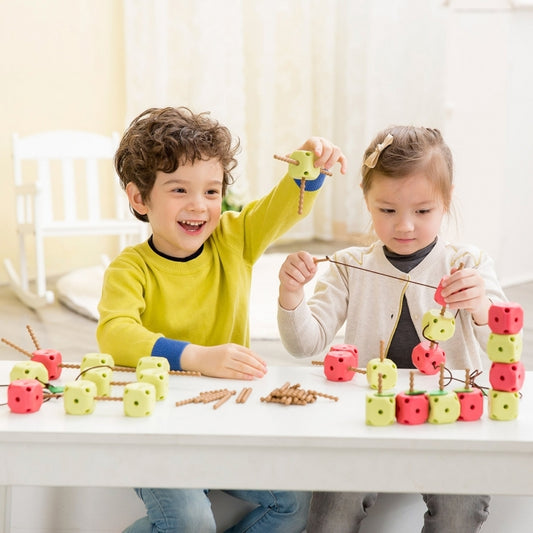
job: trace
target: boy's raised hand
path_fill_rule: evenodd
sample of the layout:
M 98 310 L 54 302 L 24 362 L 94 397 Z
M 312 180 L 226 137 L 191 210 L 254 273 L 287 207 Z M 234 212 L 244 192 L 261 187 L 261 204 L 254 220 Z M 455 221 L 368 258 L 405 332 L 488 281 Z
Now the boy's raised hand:
M 325 138 L 319 137 L 311 137 L 298 149 L 312 151 L 315 155 L 314 167 L 319 168 L 330 169 L 337 161 L 341 166 L 341 173 L 345 174 L 347 169 L 346 162 L 346 158 L 340 148 Z
M 280 285 L 279 288 L 279 303 L 282 308 L 288 310 L 293 310 L 300 304 L 304 297 L 304 285 L 310 281 L 315 275 L 317 271 L 317 266 L 312 256 L 305 251 L 289 254 L 281 267 L 279 274 Z
M 265 361 L 248 348 L 237 344 L 230 343 L 214 346 L 203 346 L 192 344 L 187 345 L 182 353 L 181 360 L 181 365 L 184 370 L 191 370 L 198 371 L 207 376 L 232 379 L 251 380 L 255 378 L 261 378 L 267 373 L 267 367 Z

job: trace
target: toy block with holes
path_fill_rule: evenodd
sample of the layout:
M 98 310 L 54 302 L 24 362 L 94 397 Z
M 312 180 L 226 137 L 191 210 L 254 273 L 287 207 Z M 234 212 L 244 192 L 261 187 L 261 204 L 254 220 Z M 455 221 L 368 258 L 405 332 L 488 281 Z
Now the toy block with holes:
M 45 366 L 40 362 L 29 360 L 31 361 L 23 361 L 15 363 L 10 373 L 10 382 L 21 379 L 33 379 L 39 381 L 43 385 L 47 383 L 49 379 L 48 372 Z
M 356 347 L 352 345 L 342 344 L 332 346 L 324 359 L 324 374 L 329 381 L 350 381 L 357 370 L 358 362 L 358 352 Z
M 523 346 L 521 334 L 503 335 L 501 334 L 491 333 L 487 343 L 487 354 L 490 360 L 494 362 L 507 363 L 514 363 L 520 360 Z
M 460 413 L 458 419 L 460 421 L 472 421 L 479 420 L 483 414 L 484 400 L 482 391 L 478 388 L 472 388 L 470 380 L 470 369 L 465 369 L 465 388 L 454 390 L 460 403 Z
M 523 310 L 520 304 L 508 302 L 500 302 L 498 303 L 493 303 L 489 309 L 489 328 L 494 333 L 502 335 L 512 335 L 517 334 L 522 330 L 523 324 Z
M 444 370 L 444 365 L 441 365 L 440 370 L 439 389 L 434 391 L 429 392 L 428 396 L 429 402 L 429 409 L 428 422 L 434 424 L 446 424 L 456 422 L 460 415 L 461 408 L 459 400 L 456 393 L 444 390 L 444 378 L 443 374 Z
M 382 375 L 378 374 L 377 392 L 373 393 L 367 393 L 366 400 L 366 424 L 373 426 L 384 426 L 393 424 L 396 419 L 396 398 L 394 392 L 384 392 L 382 386 Z
M 163 400 L 167 397 L 169 386 L 169 372 L 163 369 L 156 367 L 146 368 L 142 370 L 137 370 L 137 378 L 139 383 L 149 383 L 153 385 L 155 389 L 155 397 L 157 401 Z
M 519 413 L 519 408 L 520 394 L 517 392 L 507 392 L 490 389 L 488 396 L 488 402 L 489 418 L 493 420 L 502 421 L 510 421 L 516 419 Z
M 398 393 L 396 397 L 396 419 L 398 423 L 408 425 L 416 425 L 425 423 L 427 421 L 429 412 L 429 401 L 425 391 L 419 390 L 415 390 L 414 385 L 414 372 L 410 371 L 410 384 L 408 390 Z
M 96 391 L 97 396 L 110 396 L 111 388 L 112 370 L 107 367 L 100 367 L 91 367 L 86 370 L 82 372 L 83 379 L 93 382 L 96 386 L 97 392 Z
M 455 334 L 455 317 L 450 311 L 444 310 L 429 310 L 423 315 L 422 324 L 423 334 L 426 339 L 436 342 L 448 340 Z
M 43 387 L 41 383 L 34 379 L 18 379 L 13 381 L 9 384 L 7 394 L 8 400 L 7 402 L 10 409 L 13 413 L 26 414 L 36 412 L 39 410 L 43 402 Z
M 493 362 L 490 369 L 489 378 L 492 389 L 507 392 L 517 392 L 522 388 L 525 378 L 525 368 L 521 361 L 517 361 L 516 363 L 501 363 Z
M 388 390 L 393 389 L 396 385 L 398 372 L 396 364 L 392 360 L 385 357 L 385 344 L 382 340 L 380 343 L 380 354 L 379 358 L 373 358 L 368 361 L 366 369 L 367 377 L 367 382 L 372 389 L 378 389 L 378 377 L 381 376 L 381 385 L 383 390 Z
M 139 376 L 139 373 L 147 369 L 158 369 L 168 373 L 170 372 L 170 365 L 168 359 L 164 357 L 154 356 L 146 356 L 140 358 L 137 364 L 136 368 L 137 380 Z
M 433 375 L 439 372 L 440 365 L 445 363 L 446 357 L 444 350 L 443 351 L 435 341 L 423 341 L 415 346 L 412 351 L 412 361 L 414 365 L 422 374 Z
M 85 415 L 93 413 L 95 405 L 95 398 L 97 395 L 97 386 L 93 381 L 81 379 L 69 383 L 65 385 L 63 397 L 65 413 L 73 415 Z
M 156 401 L 156 390 L 153 384 L 145 382 L 143 383 L 136 382 L 126 385 L 124 391 L 123 402 L 125 415 L 131 417 L 143 417 L 151 415 L 154 409 Z
M 114 367 L 115 365 L 113 357 L 111 355 L 103 353 L 92 352 L 84 355 L 81 362 L 80 369 L 83 371 L 87 369 L 96 367 L 101 366 Z

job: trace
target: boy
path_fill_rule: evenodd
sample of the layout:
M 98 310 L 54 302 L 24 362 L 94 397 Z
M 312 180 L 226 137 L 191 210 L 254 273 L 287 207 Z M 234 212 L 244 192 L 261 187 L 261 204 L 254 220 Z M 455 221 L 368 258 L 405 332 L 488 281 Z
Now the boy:
M 245 206 L 242 211 L 221 213 L 222 199 L 232 179 L 238 145 L 234 145 L 229 130 L 204 113 L 196 114 L 185 108 L 149 109 L 137 117 L 123 136 L 115 158 L 116 169 L 136 217 L 150 223 L 152 235 L 147 242 L 125 249 L 109 266 L 105 274 L 97 335 L 100 351 L 111 354 L 118 365 L 135 366 L 142 356 L 162 356 L 168 359 L 172 369 L 197 371 L 209 376 L 235 379 L 261 378 L 267 370 L 265 361 L 249 349 L 249 295 L 253 265 L 268 246 L 302 218 L 297 212 L 299 185 L 286 175 L 268 195 Z M 208 499 L 203 490 L 135 489 L 147 507 L 148 515 L 125 530 L 129 533 L 160 531 L 216 531 Z M 289 533 L 304 529 L 310 495 L 306 493 L 277 491 L 227 491 L 259 505 L 232 529 L 245 532 L 253 523 L 256 531 Z M 338 161 L 344 174 L 346 161 L 340 149 L 325 139 L 313 136 L 300 147 L 315 152 L 315 167 L 330 168 Z M 307 181 L 303 215 L 309 212 L 324 178 L 322 173 L 316 180 Z

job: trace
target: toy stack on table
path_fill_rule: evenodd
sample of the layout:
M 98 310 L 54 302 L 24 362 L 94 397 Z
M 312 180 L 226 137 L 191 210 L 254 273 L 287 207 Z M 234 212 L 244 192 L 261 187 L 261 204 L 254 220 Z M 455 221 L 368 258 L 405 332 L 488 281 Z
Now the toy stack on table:
M 489 311 L 489 326 L 492 332 L 487 343 L 487 354 L 492 363 L 490 371 L 489 380 L 492 387 L 489 392 L 489 418 L 496 420 L 512 420 L 518 417 L 520 396 L 519 392 L 523 385 L 525 377 L 525 370 L 521 361 L 522 345 L 523 310 L 517 303 L 500 303 L 492 305 Z

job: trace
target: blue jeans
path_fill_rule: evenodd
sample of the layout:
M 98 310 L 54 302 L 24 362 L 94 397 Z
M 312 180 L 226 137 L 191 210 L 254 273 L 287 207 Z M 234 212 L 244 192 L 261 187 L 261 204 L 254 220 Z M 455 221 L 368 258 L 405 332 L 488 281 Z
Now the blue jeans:
M 207 490 L 195 489 L 177 489 L 139 488 L 134 490 L 144 503 L 147 511 L 147 516 L 138 520 L 126 529 L 123 533 L 216 533 L 216 526 Z M 226 490 L 225 492 L 233 496 L 258 505 L 237 524 L 230 528 L 226 533 L 300 533 L 305 529 L 311 496 L 311 492 L 277 491 Z
M 307 533 L 358 533 L 362 520 L 367 516 L 367 511 L 376 501 L 378 493 L 332 492 L 315 492 L 312 497 L 307 528 Z M 485 495 L 461 495 L 423 494 L 422 496 L 427 506 L 422 533 L 474 533 L 478 532 L 488 516 L 490 497 Z

